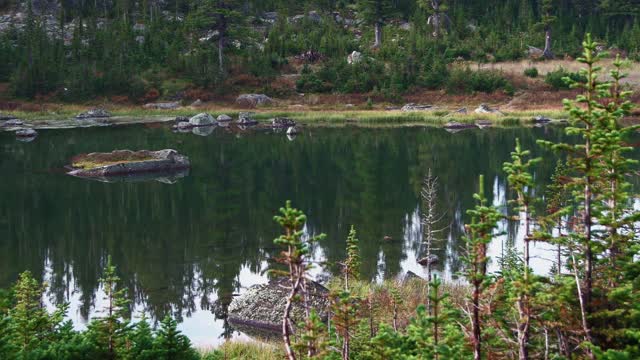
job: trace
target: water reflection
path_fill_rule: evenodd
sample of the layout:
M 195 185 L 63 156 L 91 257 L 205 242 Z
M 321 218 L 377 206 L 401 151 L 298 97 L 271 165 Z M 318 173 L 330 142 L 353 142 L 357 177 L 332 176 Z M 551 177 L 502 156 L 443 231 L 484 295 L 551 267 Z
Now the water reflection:
M 423 255 L 420 189 L 429 167 L 440 180 L 439 204 L 448 214 L 442 221 L 452 225 L 435 252 L 441 260 L 436 267 L 444 276 L 451 277 L 460 269 L 460 237 L 466 217 L 465 211 L 473 205 L 472 193 L 477 189 L 477 174 L 485 174 L 492 204 L 504 205 L 507 197 L 505 177 L 501 169 L 519 136 L 523 146 L 548 159 L 537 168 L 535 176 L 542 188 L 556 165 L 552 154 L 541 151 L 534 141 L 539 138 L 561 140 L 563 132 L 553 128 L 468 130 L 454 135 L 440 129 L 308 129 L 290 142 L 284 134 L 246 132 L 237 137 L 219 128 L 205 137 L 173 133 L 167 128 L 140 127 L 43 131 L 34 143 L 19 143 L 10 135 L 0 133 L 0 288 L 10 285 L 21 271 L 28 269 L 50 282 L 49 304 L 71 301 L 71 317 L 80 328 L 101 307 L 102 295 L 98 282 L 107 255 L 111 255 L 135 305 L 135 315 L 144 312 L 156 319 L 170 313 L 182 321 L 181 328 L 198 344 L 212 344 L 233 333 L 221 319 L 232 294 L 264 279 L 263 272 L 275 251 L 272 241 L 279 231 L 272 220 L 275 211 L 289 199 L 309 216 L 307 232 L 329 234 L 313 251 L 319 261 L 334 264 L 344 257 L 344 241 L 352 223 L 358 229 L 362 247 L 363 275 L 370 279 L 390 278 L 408 270 L 424 273 L 415 260 Z M 159 149 L 172 148 L 191 157 L 192 172 L 169 187 L 157 181 L 101 183 L 64 176 L 63 165 L 77 153 L 110 151 L 116 149 Z M 489 253 L 496 258 L 507 245 L 523 241 L 518 224 L 504 223 L 505 236 L 492 243 Z M 545 272 L 549 262 L 532 260 L 537 271 Z M 336 268 L 317 269 L 315 274 L 325 276 Z M 534 255 L 544 255 L 545 247 L 541 246 Z

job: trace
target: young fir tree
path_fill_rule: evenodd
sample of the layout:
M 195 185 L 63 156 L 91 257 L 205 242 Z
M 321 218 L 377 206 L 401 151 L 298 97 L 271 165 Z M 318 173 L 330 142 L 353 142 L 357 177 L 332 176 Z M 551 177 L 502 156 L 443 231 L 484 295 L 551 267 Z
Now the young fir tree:
M 111 256 L 108 256 L 107 262 L 101 282 L 104 293 L 105 306 L 102 310 L 102 316 L 91 322 L 89 326 L 87 335 L 94 348 L 94 356 L 100 358 L 115 359 L 126 353 L 128 344 L 127 338 L 131 330 L 129 319 L 129 301 L 126 297 L 126 289 L 118 289 L 120 280 L 116 273 L 116 269 L 112 263 Z
M 466 230 L 466 234 L 463 238 L 466 247 L 463 259 L 465 266 L 464 275 L 471 285 L 472 294 L 470 304 L 471 334 L 471 338 L 474 360 L 481 360 L 483 343 L 482 332 L 482 321 L 480 308 L 484 290 L 490 281 L 490 277 L 487 274 L 487 266 L 488 260 L 487 251 L 487 247 L 493 238 L 498 222 L 502 217 L 495 207 L 487 205 L 487 201 L 484 191 L 484 176 L 479 176 L 479 192 L 473 196 L 477 203 L 475 208 L 467 211 L 472 219 L 471 224 L 465 226 Z
M 528 347 L 530 342 L 531 322 L 532 317 L 530 300 L 532 283 L 530 267 L 530 244 L 532 233 L 532 228 L 531 220 L 533 217 L 532 208 L 533 198 L 532 191 L 535 186 L 531 172 L 531 168 L 542 159 L 529 159 L 531 151 L 523 150 L 517 138 L 515 151 L 511 153 L 512 162 L 506 162 L 503 167 L 508 176 L 508 182 L 511 188 L 516 194 L 516 198 L 513 202 L 516 206 L 516 210 L 520 213 L 518 220 L 523 224 L 524 230 L 524 267 L 521 281 L 517 281 L 518 293 L 516 304 L 519 319 L 517 329 L 518 336 L 517 338 L 519 358 L 521 360 L 529 359 L 529 351 Z
M 197 360 L 199 357 L 198 353 L 192 348 L 189 339 L 177 329 L 177 322 L 169 316 L 167 316 L 161 321 L 161 326 L 153 343 L 153 348 L 157 354 L 157 359 L 170 360 Z
M 284 230 L 284 234 L 274 240 L 275 244 L 283 248 L 277 261 L 286 266 L 287 270 L 272 269 L 269 273 L 279 276 L 286 276 L 289 280 L 289 294 L 287 298 L 282 321 L 282 331 L 284 344 L 288 360 L 295 360 L 297 355 L 293 352 L 291 337 L 293 329 L 291 314 L 294 302 L 301 300 L 305 310 L 305 322 L 309 321 L 311 313 L 307 300 L 307 274 L 312 265 L 309 258 L 310 254 L 310 245 L 322 238 L 323 234 L 305 239 L 303 239 L 303 228 L 306 221 L 306 217 L 303 212 L 291 207 L 291 202 L 287 201 L 285 207 L 280 209 L 281 216 L 275 216 L 274 220 L 281 225 Z M 314 356 L 313 347 L 309 346 L 308 357 Z

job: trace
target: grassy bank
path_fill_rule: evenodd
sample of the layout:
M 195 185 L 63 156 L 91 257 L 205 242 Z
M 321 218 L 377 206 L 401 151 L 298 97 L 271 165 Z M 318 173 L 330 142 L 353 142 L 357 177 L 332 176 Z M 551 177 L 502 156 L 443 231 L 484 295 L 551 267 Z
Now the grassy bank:
M 475 114 L 472 110 L 466 114 L 457 114 L 452 109 L 441 108 L 431 111 L 411 112 L 377 109 L 370 110 L 360 109 L 341 110 L 329 109 L 312 109 L 294 110 L 278 108 L 262 108 L 249 111 L 255 112 L 255 118 L 259 120 L 266 120 L 276 117 L 286 117 L 291 118 L 302 124 L 328 126 L 355 123 L 399 126 L 420 124 L 433 125 L 442 125 L 451 121 L 463 123 L 473 123 L 479 120 L 488 120 L 499 126 L 517 126 L 529 123 L 534 116 L 541 115 L 555 119 L 560 119 L 566 116 L 562 111 L 555 109 L 536 111 L 529 110 L 523 111 L 505 111 L 503 115 L 489 114 Z M 247 110 L 225 107 L 205 107 L 195 108 L 185 107 L 173 110 L 155 110 L 126 106 L 106 106 L 114 116 L 136 118 L 190 116 L 202 112 L 207 112 L 213 115 L 226 114 L 236 118 L 238 113 Z M 52 122 L 71 119 L 76 115 L 87 110 L 88 106 L 70 105 L 48 105 L 39 110 L 31 111 L 20 110 L 10 112 L 17 117 L 29 121 L 45 121 Z

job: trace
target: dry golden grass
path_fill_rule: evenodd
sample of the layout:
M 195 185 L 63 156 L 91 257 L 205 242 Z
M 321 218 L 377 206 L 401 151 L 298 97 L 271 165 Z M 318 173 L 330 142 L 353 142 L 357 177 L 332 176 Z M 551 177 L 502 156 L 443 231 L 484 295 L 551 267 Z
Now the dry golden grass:
M 469 65 L 473 68 L 489 70 L 489 69 L 502 71 L 506 74 L 510 74 L 518 76 L 522 76 L 525 69 L 533 67 L 537 68 L 539 72 L 539 77 L 543 77 L 548 73 L 556 70 L 561 67 L 572 72 L 576 72 L 585 66 L 577 61 L 567 60 L 553 60 L 543 61 L 521 60 L 521 61 L 504 62 L 496 63 L 482 64 L 474 63 Z M 628 61 L 623 70 L 628 73 L 628 78 L 623 81 L 635 87 L 640 81 L 640 63 Z M 602 73 L 607 80 L 609 71 L 613 68 L 613 59 L 604 59 L 600 64 L 603 69 Z

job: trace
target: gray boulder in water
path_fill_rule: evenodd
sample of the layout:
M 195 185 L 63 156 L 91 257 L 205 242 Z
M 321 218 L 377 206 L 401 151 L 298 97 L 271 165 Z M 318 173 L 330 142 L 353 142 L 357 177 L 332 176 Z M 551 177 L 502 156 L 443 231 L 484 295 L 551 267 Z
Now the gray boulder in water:
M 206 126 L 211 126 L 216 124 L 216 120 L 210 114 L 206 113 L 201 113 L 189 119 L 189 123 L 193 126 L 195 127 Z
M 88 119 L 107 118 L 112 117 L 111 113 L 110 113 L 104 109 L 100 108 L 96 108 L 87 111 L 76 116 L 76 119 Z
M 242 295 L 233 299 L 228 309 L 228 321 L 235 326 L 247 327 L 273 331 L 280 331 L 285 307 L 289 291 L 290 280 L 286 278 L 271 280 L 268 284 L 256 285 L 251 287 Z M 328 289 L 316 282 L 308 281 L 307 285 L 309 296 L 307 300 L 311 308 L 316 310 L 323 321 L 327 319 L 327 311 L 329 303 Z M 294 325 L 304 320 L 304 308 L 301 302 L 295 302 L 292 309 L 292 318 Z
M 242 126 L 251 126 L 256 125 L 259 123 L 254 119 L 253 118 L 253 113 L 240 113 L 239 116 L 237 123 Z
M 229 122 L 233 120 L 232 117 L 229 116 L 225 114 L 222 114 L 217 117 L 217 122 Z
M 262 94 L 244 94 L 239 96 L 236 100 L 237 104 L 243 107 L 251 107 L 251 108 L 260 106 L 269 105 L 273 103 L 273 99 L 272 99 L 266 95 Z
M 13 127 L 20 126 L 24 125 L 24 122 L 22 120 L 16 119 L 12 119 L 8 120 L 1 125 L 4 127 Z

